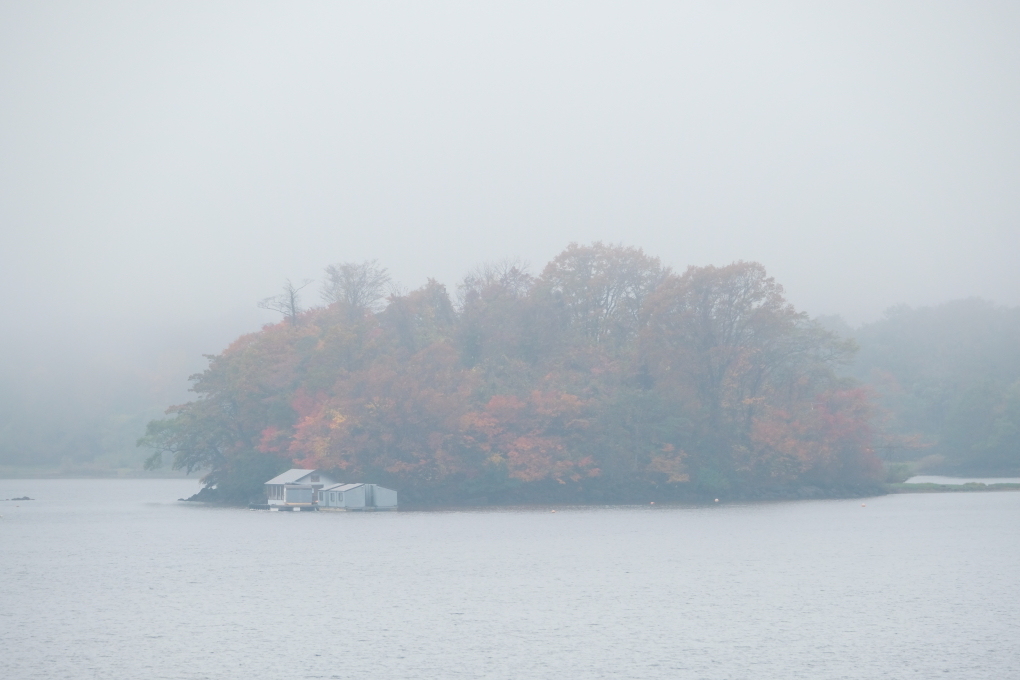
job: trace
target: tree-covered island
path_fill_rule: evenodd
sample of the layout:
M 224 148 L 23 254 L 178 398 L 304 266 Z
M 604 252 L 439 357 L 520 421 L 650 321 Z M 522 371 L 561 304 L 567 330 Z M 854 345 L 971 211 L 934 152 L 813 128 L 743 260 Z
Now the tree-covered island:
M 261 499 L 263 482 L 286 468 L 300 466 L 334 471 L 339 478 L 372 481 L 400 490 L 403 502 L 425 504 L 552 502 L 618 502 L 851 495 L 875 492 L 884 473 L 874 450 L 870 392 L 835 370 L 850 360 L 857 348 L 788 305 L 781 286 L 757 263 L 745 262 L 672 271 L 639 249 L 598 243 L 570 246 L 535 276 L 515 260 L 478 268 L 460 283 L 454 297 L 435 280 L 410 293 L 390 292 L 386 272 L 373 262 L 329 266 L 321 292 L 324 305 L 303 310 L 297 285 L 262 303 L 285 314 L 281 322 L 240 338 L 192 378 L 196 400 L 168 409 L 168 418 L 151 422 L 141 443 L 155 450 L 146 466 L 159 467 L 168 453 L 174 468 L 205 471 L 206 498 L 239 503 Z

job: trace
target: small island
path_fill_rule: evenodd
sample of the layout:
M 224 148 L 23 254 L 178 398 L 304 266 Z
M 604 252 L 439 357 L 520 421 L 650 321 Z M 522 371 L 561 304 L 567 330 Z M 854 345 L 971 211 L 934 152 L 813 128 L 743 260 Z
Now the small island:
M 322 306 L 305 310 L 296 285 L 261 304 L 284 314 L 282 321 L 238 339 L 193 379 L 196 400 L 169 409 L 167 419 L 151 422 L 141 444 L 155 449 L 147 467 L 159 467 L 168 453 L 175 469 L 207 471 L 201 499 L 240 504 L 265 503 L 263 482 L 294 467 L 319 470 L 338 479 L 372 479 L 413 504 L 603 503 L 854 496 L 881 493 L 884 471 L 873 447 L 872 404 L 867 390 L 838 374 L 857 346 L 794 309 L 761 264 L 746 261 L 674 272 L 640 249 L 597 243 L 569 246 L 536 276 L 515 260 L 481 267 L 466 277 L 452 298 L 446 287 L 433 280 L 416 291 L 386 296 L 387 272 L 374 263 L 344 263 L 327 267 Z
M 854 332 L 838 318 L 811 318 L 788 303 L 782 286 L 757 262 L 671 270 L 642 249 L 598 243 L 570 245 L 536 275 L 516 259 L 484 265 L 469 273 L 452 293 L 434 279 L 410 293 L 388 290 L 389 274 L 374 261 L 327 266 L 319 306 L 305 307 L 301 295 L 308 284 L 291 285 L 259 305 L 283 314 L 282 321 L 237 339 L 192 379 L 196 400 L 169 408 L 167 418 L 150 422 L 140 444 L 154 450 L 145 467 L 158 469 L 168 457 L 174 470 L 203 471 L 205 487 L 193 500 L 241 505 L 267 503 L 263 482 L 292 468 L 317 470 L 338 480 L 373 480 L 414 506 L 543 503 L 631 503 L 798 499 L 944 491 L 1012 490 L 1012 486 L 903 485 L 908 476 L 923 473 L 1010 475 L 1020 470 L 1020 379 L 993 367 L 1012 365 L 1016 345 L 1003 339 L 1020 331 L 1017 312 L 972 299 L 929 309 L 895 308 L 879 321 Z M 987 357 L 985 374 L 975 369 L 975 357 Z

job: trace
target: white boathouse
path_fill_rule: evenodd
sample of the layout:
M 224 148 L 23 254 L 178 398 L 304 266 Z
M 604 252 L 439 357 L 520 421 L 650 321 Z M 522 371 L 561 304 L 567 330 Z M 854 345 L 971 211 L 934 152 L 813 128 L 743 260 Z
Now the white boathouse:
M 332 486 L 336 484 L 335 480 L 315 470 L 301 469 L 291 469 L 264 483 L 269 506 L 283 506 L 292 508 L 311 507 L 316 506 L 319 491 L 326 486 Z
M 320 508 L 338 510 L 354 510 L 397 509 L 397 491 L 374 484 L 364 483 L 338 483 L 333 479 L 317 470 L 301 469 L 291 469 L 266 482 L 265 489 L 269 509 L 274 510 L 278 509 L 295 511 L 303 509 L 316 510 Z
M 374 484 L 362 483 L 350 483 L 327 486 L 319 490 L 319 507 L 333 509 L 359 510 L 374 509 L 396 509 L 398 505 L 398 496 L 397 491 Z

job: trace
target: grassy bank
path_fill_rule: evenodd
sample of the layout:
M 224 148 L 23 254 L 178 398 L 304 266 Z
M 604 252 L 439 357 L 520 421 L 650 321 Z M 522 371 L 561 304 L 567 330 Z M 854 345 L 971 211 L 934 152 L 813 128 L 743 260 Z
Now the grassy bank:
M 1020 491 L 1020 483 L 1000 483 L 988 484 L 975 482 L 960 484 L 914 483 L 895 483 L 887 484 L 886 488 L 889 493 L 943 493 L 997 491 Z

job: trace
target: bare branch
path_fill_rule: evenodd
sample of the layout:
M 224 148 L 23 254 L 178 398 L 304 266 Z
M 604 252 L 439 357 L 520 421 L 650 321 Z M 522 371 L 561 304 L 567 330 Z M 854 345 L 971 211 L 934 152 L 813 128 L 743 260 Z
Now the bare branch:
M 368 310 L 375 311 L 385 297 L 390 279 L 385 268 L 380 267 L 377 260 L 358 263 L 348 262 L 328 266 L 325 271 L 326 280 L 321 291 L 321 297 L 327 304 L 342 303 L 352 310 Z
M 472 296 L 481 295 L 486 291 L 498 291 L 512 298 L 522 298 L 527 294 L 534 282 L 534 278 L 529 272 L 529 262 L 513 257 L 483 264 L 472 270 L 458 286 L 458 300 L 462 308 Z
M 265 298 L 257 303 L 257 307 L 281 313 L 293 323 L 297 323 L 298 315 L 303 311 L 300 305 L 299 292 L 314 281 L 310 279 L 304 279 L 300 285 L 296 286 L 288 278 L 283 288 L 283 292 L 275 296 Z

